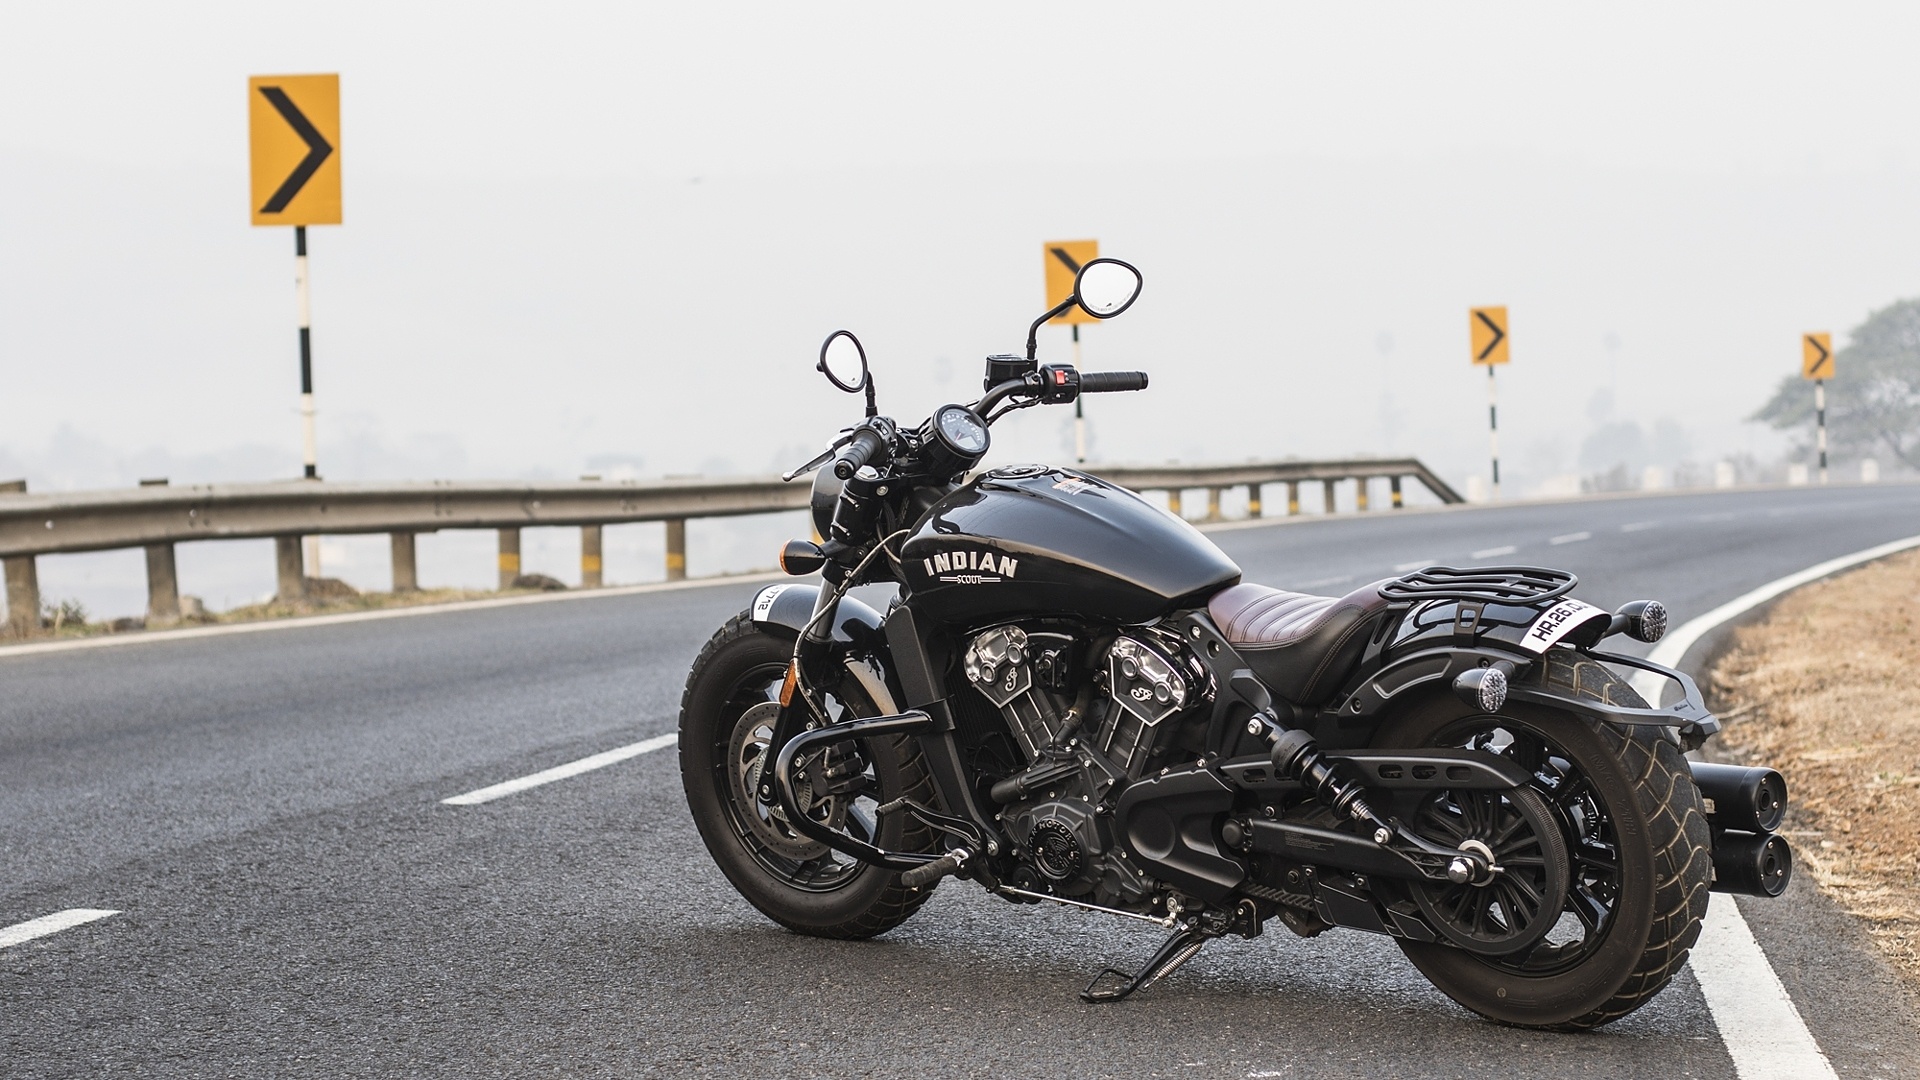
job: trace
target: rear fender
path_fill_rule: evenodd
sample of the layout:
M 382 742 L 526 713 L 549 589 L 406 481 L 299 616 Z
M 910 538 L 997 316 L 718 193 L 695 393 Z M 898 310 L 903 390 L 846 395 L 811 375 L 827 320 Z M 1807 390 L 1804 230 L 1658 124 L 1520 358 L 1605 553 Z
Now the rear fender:
M 1466 671 L 1501 661 L 1516 665 L 1506 699 L 1565 710 L 1617 726 L 1653 726 L 1674 729 L 1692 746 L 1719 731 L 1719 722 L 1705 706 L 1697 684 L 1686 674 L 1637 657 L 1559 646 L 1537 655 L 1497 648 L 1463 646 L 1431 648 L 1400 656 L 1365 678 L 1323 715 L 1341 728 L 1377 725 L 1389 709 L 1432 692 L 1451 692 L 1452 681 Z M 1617 665 L 1647 672 L 1679 685 L 1681 699 L 1664 707 L 1651 706 L 1623 680 L 1604 665 Z

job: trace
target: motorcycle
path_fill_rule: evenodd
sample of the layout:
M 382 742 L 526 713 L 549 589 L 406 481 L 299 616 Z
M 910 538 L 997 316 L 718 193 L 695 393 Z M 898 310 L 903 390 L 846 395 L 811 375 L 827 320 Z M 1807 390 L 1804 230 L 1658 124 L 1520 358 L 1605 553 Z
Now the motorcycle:
M 1687 760 L 1720 727 L 1688 675 L 1599 647 L 1611 635 L 1658 641 L 1668 616 L 1657 600 L 1606 611 L 1573 598 L 1574 575 L 1533 566 L 1430 567 L 1331 598 L 1243 583 L 1239 567 L 1187 522 L 1088 472 L 1034 463 L 978 471 L 994 424 L 1017 410 L 1148 387 L 1145 372 L 1089 372 L 1036 360 L 1038 327 L 1076 306 L 1103 320 L 1126 312 L 1142 289 L 1135 267 L 1102 257 L 1080 268 L 1072 295 L 1032 323 L 1023 355 L 989 356 L 980 399 L 941 406 L 915 427 L 879 415 L 865 348 L 845 329 L 823 343 L 817 368 L 840 390 L 865 396 L 865 418 L 787 480 L 817 469 L 810 502 L 816 537 L 786 544 L 782 569 L 820 582 L 769 585 L 701 649 L 686 682 L 679 725 L 680 763 L 691 813 L 713 859 L 741 896 L 797 934 L 854 940 L 882 934 L 912 916 L 944 878 L 968 879 L 1010 903 L 1059 905 L 1163 926 L 1166 942 L 1134 970 L 1103 969 L 1081 995 L 1087 1003 L 1116 1002 L 1154 984 L 1218 936 L 1257 937 L 1271 920 L 1307 938 L 1338 927 L 1389 936 L 1433 985 L 1473 1012 L 1506 1024 L 1566 1030 L 1598 1027 L 1634 1011 L 1666 987 L 1698 936 L 1710 891 L 1777 897 L 1791 876 L 1792 853 L 1778 834 L 1787 792 L 1779 772 Z M 1620 673 L 1648 673 L 1679 689 L 1672 705 L 1649 704 Z M 884 615 L 848 592 L 878 582 L 898 589 Z

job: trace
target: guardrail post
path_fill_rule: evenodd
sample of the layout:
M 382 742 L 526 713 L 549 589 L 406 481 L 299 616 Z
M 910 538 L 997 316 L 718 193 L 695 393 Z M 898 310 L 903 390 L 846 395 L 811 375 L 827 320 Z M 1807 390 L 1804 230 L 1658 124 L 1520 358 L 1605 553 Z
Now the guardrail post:
M 145 545 L 149 600 L 146 621 L 149 627 L 167 626 L 176 623 L 180 620 L 180 609 L 174 545 L 170 542 Z M 168 482 L 165 478 L 139 480 L 139 487 L 165 487 Z
M 665 520 L 665 531 L 666 549 L 665 558 L 666 578 L 670 581 L 686 580 L 687 575 L 686 552 L 686 521 L 683 517 Z
M 1354 477 L 1356 486 L 1356 510 L 1361 513 L 1370 510 L 1370 478 L 1364 477 Z
M 1248 517 L 1255 519 L 1262 517 L 1262 484 L 1256 482 L 1248 485 Z
M 1182 492 L 1179 488 L 1168 489 L 1168 509 L 1175 517 L 1184 517 L 1182 502 Z
M 416 537 L 412 532 L 397 531 L 390 534 L 392 581 L 392 592 L 399 593 L 415 591 L 419 588 L 417 570 Z
M 1332 479 L 1323 479 L 1323 485 L 1324 499 L 1323 512 L 1329 514 L 1335 513 L 1337 505 L 1336 496 L 1336 481 Z
M 35 557 L 30 555 L 5 558 L 5 571 L 8 612 L 8 628 L 11 634 L 18 637 L 29 637 L 37 635 L 40 629 L 40 598 Z
M 8 615 L 7 628 L 9 633 L 18 637 L 32 637 L 40 631 L 40 602 L 37 578 L 37 564 L 34 555 L 9 557 L 4 560 L 4 572 Z M 28 487 L 25 480 L 0 482 L 0 493 L 25 493 Z
M 1287 481 L 1287 515 L 1292 516 L 1297 515 L 1301 512 L 1300 495 L 1300 481 Z
M 511 588 L 513 581 L 521 575 L 521 536 L 519 527 L 498 529 L 498 555 L 499 587 L 502 591 Z
M 1222 519 L 1221 505 L 1223 489 L 1218 487 L 1209 488 L 1207 516 L 1206 520 L 1210 522 L 1218 521 Z
M 1395 510 L 1402 509 L 1404 505 L 1402 487 L 1402 477 L 1395 475 L 1390 478 L 1391 508 Z
M 305 599 L 306 594 L 305 579 L 303 563 L 302 538 L 298 536 L 276 536 L 277 601 L 284 603 L 291 603 Z
M 174 546 L 171 542 L 145 546 L 149 599 L 146 620 L 149 627 L 170 625 L 179 621 L 181 617 Z
M 581 526 L 581 588 L 597 588 L 603 585 L 602 545 L 603 539 L 603 526 L 597 524 Z

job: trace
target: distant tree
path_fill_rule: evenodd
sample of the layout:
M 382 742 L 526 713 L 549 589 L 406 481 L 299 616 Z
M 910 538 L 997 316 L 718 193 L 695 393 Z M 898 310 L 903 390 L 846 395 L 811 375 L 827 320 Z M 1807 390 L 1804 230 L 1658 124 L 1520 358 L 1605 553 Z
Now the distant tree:
M 1909 468 L 1920 469 L 1920 299 L 1899 301 L 1873 313 L 1850 333 L 1850 344 L 1837 352 L 1835 377 L 1827 382 L 1827 422 L 1830 447 L 1836 457 L 1868 457 L 1883 449 Z M 1783 379 L 1772 398 L 1752 418 L 1782 430 L 1804 429 L 1811 437 L 1815 419 L 1813 388 L 1796 374 Z

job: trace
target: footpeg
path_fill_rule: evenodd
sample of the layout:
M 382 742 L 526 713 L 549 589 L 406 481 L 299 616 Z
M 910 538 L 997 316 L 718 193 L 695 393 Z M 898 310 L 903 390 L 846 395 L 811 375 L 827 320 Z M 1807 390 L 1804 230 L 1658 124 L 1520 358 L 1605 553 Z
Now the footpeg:
M 1145 963 L 1139 970 L 1131 975 L 1119 969 L 1110 967 L 1097 974 L 1080 996 L 1083 1001 L 1090 1004 L 1117 1002 L 1149 987 L 1184 964 L 1213 936 L 1200 930 L 1196 923 L 1190 922 L 1175 931 Z M 1101 982 L 1115 976 L 1120 980 L 1118 984 L 1102 988 Z
M 908 888 L 919 888 L 933 883 L 958 871 L 972 854 L 965 848 L 955 848 L 946 855 L 936 860 L 904 871 L 901 875 L 901 883 Z

